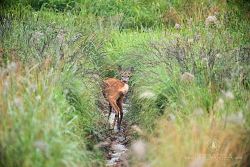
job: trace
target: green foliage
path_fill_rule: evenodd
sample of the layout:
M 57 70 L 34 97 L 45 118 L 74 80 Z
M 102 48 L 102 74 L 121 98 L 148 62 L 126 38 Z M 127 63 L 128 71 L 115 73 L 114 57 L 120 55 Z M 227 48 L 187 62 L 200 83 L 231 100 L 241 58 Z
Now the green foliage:
M 91 166 L 102 162 L 98 156 L 98 152 L 91 151 L 86 148 L 90 141 L 86 140 L 84 137 L 99 129 L 101 125 L 97 123 L 100 117 L 95 106 L 95 99 L 85 95 L 94 92 L 93 88 L 87 88 L 82 86 L 80 78 L 70 72 L 57 70 L 40 71 L 38 65 L 34 65 L 27 69 L 19 68 L 19 72 L 10 71 L 10 75 L 5 81 L 5 85 L 0 85 L 4 92 L 1 96 L 1 127 L 0 131 L 1 135 L 0 141 L 1 155 L 1 166 L 79 166 L 80 163 L 83 166 Z M 77 92 L 77 103 L 72 103 L 73 96 L 68 93 L 70 86 L 72 91 Z M 33 71 L 26 71 L 31 68 Z M 94 144 L 95 140 L 90 142 Z M 92 158 L 93 162 L 89 163 Z
M 2 2 L 5 7 L 10 7 L 14 6 L 18 4 L 24 6 L 31 6 L 33 9 L 38 10 L 39 10 L 44 7 L 46 8 L 50 8 L 55 10 L 56 11 L 64 11 L 71 10 L 76 6 L 76 2 L 72 0 L 3 0 L 3 2 Z
M 93 146 L 103 137 L 106 130 L 102 115 L 99 111 L 97 103 L 99 98 L 101 81 L 104 77 L 117 76 L 117 65 L 136 68 L 129 84 L 131 91 L 129 95 L 131 103 L 130 111 L 126 116 L 131 123 L 139 125 L 148 139 L 148 131 L 153 135 L 159 132 L 159 139 L 165 139 L 165 134 L 155 128 L 162 124 L 161 129 L 166 130 L 165 123 L 173 121 L 176 129 L 171 133 L 179 138 L 183 132 L 188 139 L 181 143 L 175 143 L 175 138 L 168 137 L 168 141 L 180 146 L 184 143 L 191 147 L 182 147 L 190 149 L 195 143 L 187 137 L 193 134 L 193 130 L 186 131 L 185 127 L 194 128 L 189 124 L 198 124 L 203 121 L 202 128 L 208 132 L 210 117 L 215 118 L 224 127 L 229 127 L 223 136 L 231 135 L 231 123 L 226 119 L 232 115 L 240 113 L 243 119 L 239 127 L 242 131 L 249 131 L 250 126 L 249 105 L 249 87 L 250 83 L 249 70 L 249 19 L 246 14 L 249 3 L 244 1 L 235 1 L 225 2 L 204 0 L 202 4 L 196 0 L 187 3 L 181 0 L 170 1 L 130 0 L 125 1 L 111 0 L 80 0 L 76 1 L 66 0 L 47 0 L 37 1 L 29 0 L 23 1 L 12 0 L 4 2 L 1 8 L 0 27 L 0 80 L 0 108 L 0 166 L 104 166 L 104 158 L 100 150 Z M 205 20 L 209 15 L 214 16 L 219 20 L 215 23 L 206 24 Z M 244 145 L 246 150 L 249 138 L 243 135 L 244 140 L 236 143 Z M 191 79 L 186 79 L 182 76 L 185 72 L 191 74 Z M 174 28 L 174 23 L 179 23 L 181 28 Z M 203 134 L 204 139 L 208 134 Z M 154 144 L 150 148 L 154 149 Z
M 103 56 L 99 45 L 100 41 L 94 35 L 81 32 L 87 29 L 80 26 L 74 29 L 68 22 L 74 22 L 75 18 L 64 20 L 65 16 L 61 16 L 50 12 L 38 12 L 34 13 L 25 8 L 20 8 L 23 14 L 20 18 L 17 14 L 12 17 L 6 19 L 1 26 L 4 27 L 2 34 L 1 48 L 4 48 L 3 53 L 3 57 L 4 61 L 1 61 L 1 80 L 0 87 L 1 91 L 0 102 L 1 109 L 0 116 L 0 166 L 96 166 L 100 166 L 104 163 L 102 153 L 92 146 L 99 142 L 105 130 L 103 119 L 99 112 L 96 104 L 99 92 L 98 84 L 91 79 L 92 73 L 97 73 L 102 68 L 99 66 Z M 20 13 L 14 8 L 9 11 Z
M 170 29 L 164 33 L 156 31 L 154 33 L 142 32 L 131 32 L 113 33 L 111 38 L 106 47 L 106 50 L 111 59 L 116 64 L 121 63 L 128 66 L 132 66 L 136 67 L 135 73 L 132 78 L 133 79 L 132 108 L 133 113 L 128 114 L 129 119 L 139 123 L 147 129 L 151 131 L 154 126 L 154 120 L 164 113 L 169 114 L 168 109 L 176 109 L 177 106 L 181 106 L 184 102 L 191 105 L 190 107 L 184 107 L 180 109 L 182 113 L 175 113 L 184 118 L 191 114 L 196 108 L 202 107 L 208 113 L 213 112 L 213 106 L 221 95 L 220 91 L 230 91 L 239 94 L 238 100 L 246 104 L 245 97 L 246 99 L 245 89 L 248 89 L 248 81 L 242 82 L 242 75 L 248 78 L 245 74 L 249 69 L 249 65 L 246 64 L 248 57 L 248 46 L 247 29 L 248 20 L 242 20 L 241 25 L 236 31 L 228 27 L 233 27 L 238 17 L 237 15 L 232 15 L 232 22 L 221 22 L 215 26 L 206 26 L 205 21 L 198 25 L 194 22 L 186 27 L 179 30 Z M 180 80 L 181 74 L 185 72 L 189 72 L 193 74 L 195 79 L 195 84 L 190 84 Z M 185 101 L 186 98 L 191 101 Z M 150 97 L 142 97 L 145 95 Z M 233 105 L 240 107 L 234 103 Z

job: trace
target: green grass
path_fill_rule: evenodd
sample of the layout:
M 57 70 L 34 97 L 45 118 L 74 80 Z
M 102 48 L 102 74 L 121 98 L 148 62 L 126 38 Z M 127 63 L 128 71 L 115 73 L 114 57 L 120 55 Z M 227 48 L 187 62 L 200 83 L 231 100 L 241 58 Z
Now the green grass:
M 106 130 L 102 115 L 98 112 L 97 99 L 100 89 L 98 83 L 92 81 L 92 72 L 98 71 L 100 67 L 95 66 L 102 57 L 98 40 L 93 34 L 87 33 L 82 33 L 85 29 L 69 27 L 68 22 L 75 24 L 76 18 L 68 16 L 64 16 L 51 12 L 44 11 L 34 12 L 21 8 L 24 13 L 22 22 L 14 18 L 11 22 L 11 29 L 6 30 L 3 35 L 3 39 L 1 43 L 3 50 L 1 65 L 1 110 L 0 143 L 1 166 L 91 166 L 103 166 L 104 160 L 102 152 L 94 147 L 100 140 Z
M 218 161 L 211 159 L 204 162 L 206 166 L 244 166 L 247 162 L 249 143 L 248 133 L 250 128 L 249 103 L 249 27 L 249 19 L 247 13 L 248 3 L 241 1 L 237 3 L 233 1 L 229 3 L 216 1 L 211 4 L 206 0 L 202 3 L 192 2 L 187 4 L 182 1 L 111 1 L 78 1 L 73 4 L 68 1 L 50 1 L 45 5 L 38 4 L 33 1 L 26 1 L 26 4 L 18 4 L 18 1 L 5 1 L 6 8 L 1 11 L 1 16 L 0 69 L 0 109 L 0 166 L 105 166 L 103 151 L 94 147 L 105 135 L 106 131 L 105 120 L 99 110 L 98 103 L 101 94 L 100 85 L 103 78 L 117 75 L 117 66 L 134 67 L 134 72 L 130 82 L 130 97 L 131 105 L 130 112 L 125 116 L 130 123 L 139 126 L 143 132 L 142 136 L 137 135 L 132 139 L 138 139 L 146 141 L 146 153 L 143 158 L 137 159 L 132 152 L 129 158 L 129 163 L 133 166 L 140 166 L 148 164 L 152 166 L 187 166 L 195 160 L 202 162 L 202 159 L 196 159 L 195 155 L 200 154 L 210 155 L 209 142 L 213 140 L 226 147 L 220 148 L 219 154 L 233 157 L 230 161 Z M 205 20 L 209 15 L 215 15 L 219 21 L 218 24 L 206 25 Z M 181 75 L 186 72 L 190 73 L 194 79 L 188 80 Z M 175 23 L 181 24 L 181 29 L 174 28 Z M 234 161 L 235 157 L 241 157 L 241 161 Z M 184 157 L 195 157 L 190 160 Z
M 40 71 L 45 67 L 41 64 L 25 66 L 20 65 L 17 72 L 11 70 L 7 77 L 1 85 L 1 139 L 1 166 L 80 166 L 91 166 L 94 164 L 99 165 L 102 161 L 101 154 L 95 151 L 90 151 L 86 146 L 95 144 L 95 137 L 90 141 L 85 139 L 87 135 L 95 133 L 99 131 L 101 125 L 99 121 L 101 118 L 97 111 L 94 98 L 91 93 L 95 92 L 94 88 L 89 85 L 85 87 L 82 83 L 83 81 L 70 72 L 65 71 L 61 73 L 61 67 L 57 70 L 50 69 Z
M 220 152 L 216 152 L 217 157 L 220 155 L 225 158 L 233 155 L 229 161 L 221 161 L 214 158 L 204 161 L 205 166 L 230 166 L 234 164 L 236 166 L 243 166 L 247 164 L 247 151 L 249 140 L 246 134 L 249 133 L 249 118 L 248 114 L 249 106 L 249 76 L 244 74 L 249 73 L 249 65 L 245 60 L 249 51 L 243 49 L 249 47 L 247 25 L 249 21 L 245 20 L 240 23 L 239 29 L 236 30 L 231 26 L 235 24 L 237 17 L 232 16 L 232 23 L 221 22 L 220 25 L 207 27 L 204 22 L 194 23 L 191 25 L 184 25 L 180 31 L 172 28 L 165 30 L 155 30 L 152 32 L 131 32 L 127 31 L 113 34 L 110 40 L 107 44 L 106 50 L 112 62 L 117 64 L 121 63 L 127 66 L 134 66 L 135 68 L 131 83 L 132 87 L 131 98 L 132 102 L 131 111 L 127 116 L 128 120 L 133 124 L 137 124 L 144 132 L 142 138 L 148 142 L 146 144 L 147 152 L 144 159 L 136 159 L 136 153 L 131 156 L 130 163 L 136 166 L 148 164 L 154 166 L 186 166 L 193 162 L 202 160 L 196 159 L 197 155 L 204 155 L 209 159 L 209 142 L 215 140 L 222 146 L 231 138 L 229 143 L 224 147 L 220 147 Z M 194 76 L 194 80 L 190 82 L 181 79 L 181 75 L 185 72 L 191 72 Z M 194 140 L 196 133 L 198 133 L 198 137 Z M 234 134 L 235 129 L 240 130 Z M 243 82 L 242 76 L 246 77 Z M 200 132 L 196 132 L 197 127 Z M 192 158 L 186 159 L 187 156 Z M 198 141 L 200 145 L 196 145 Z M 242 59 L 239 57 L 246 57 Z

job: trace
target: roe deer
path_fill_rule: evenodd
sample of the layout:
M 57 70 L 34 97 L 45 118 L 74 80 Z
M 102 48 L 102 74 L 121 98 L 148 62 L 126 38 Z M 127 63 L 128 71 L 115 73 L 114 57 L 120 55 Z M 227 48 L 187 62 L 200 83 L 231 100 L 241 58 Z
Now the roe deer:
M 113 124 L 113 129 L 117 120 L 117 127 L 120 132 L 120 126 L 122 121 L 123 115 L 123 113 L 122 104 L 125 97 L 128 92 L 129 89 L 128 82 L 132 72 L 133 68 L 125 69 L 127 70 L 122 70 L 121 67 L 118 68 L 121 78 L 120 80 L 115 78 L 109 78 L 105 80 L 104 79 L 103 89 L 103 93 L 106 99 L 108 100 L 109 104 L 109 108 L 108 121 L 113 108 L 114 112 L 115 110 L 115 118 Z

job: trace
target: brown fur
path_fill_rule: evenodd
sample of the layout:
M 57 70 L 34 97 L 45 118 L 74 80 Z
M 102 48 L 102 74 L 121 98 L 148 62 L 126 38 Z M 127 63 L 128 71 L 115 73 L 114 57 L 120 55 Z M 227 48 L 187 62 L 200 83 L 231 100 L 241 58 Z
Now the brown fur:
M 107 99 L 110 105 L 110 109 L 108 118 L 109 118 L 113 108 L 116 114 L 115 119 L 113 124 L 113 128 L 117 119 L 118 122 L 118 129 L 120 129 L 121 122 L 123 117 L 123 113 L 122 104 L 125 96 L 127 92 L 125 90 L 124 92 L 124 87 L 126 87 L 126 84 L 120 80 L 113 78 L 109 78 L 104 81 L 104 88 L 103 86 L 104 95 Z
M 108 120 L 113 109 L 115 112 L 115 118 L 113 124 L 113 128 L 117 120 L 117 126 L 119 131 L 120 129 L 120 127 L 123 116 L 123 110 L 122 106 L 124 99 L 125 98 L 129 88 L 128 83 L 130 77 L 133 70 L 133 68 L 131 68 L 124 70 L 123 71 L 121 67 L 119 67 L 118 70 L 120 74 L 121 80 L 114 78 L 109 78 L 105 80 L 104 80 L 103 84 L 103 88 L 102 88 L 104 96 L 108 101 L 109 103 L 109 111 Z

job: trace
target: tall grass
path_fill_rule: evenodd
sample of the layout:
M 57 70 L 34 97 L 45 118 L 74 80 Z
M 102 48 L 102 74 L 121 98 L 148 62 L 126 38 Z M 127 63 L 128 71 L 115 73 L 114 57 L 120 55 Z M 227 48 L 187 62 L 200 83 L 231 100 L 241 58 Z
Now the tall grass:
M 144 59 L 139 59 L 142 61 L 140 71 L 134 76 L 135 84 L 133 90 L 133 102 L 134 106 L 132 118 L 142 127 L 150 133 L 154 133 L 152 138 L 145 137 L 148 142 L 147 149 L 148 151 L 143 160 L 137 159 L 131 162 L 136 166 L 148 164 L 154 166 L 194 166 L 199 164 L 201 166 L 247 166 L 249 154 L 248 155 L 249 140 L 248 136 L 249 130 L 249 120 L 248 116 L 249 104 L 249 76 L 244 74 L 249 73 L 249 63 L 246 63 L 249 58 L 249 52 L 248 45 L 245 41 L 244 36 L 234 33 L 230 44 L 227 33 L 232 35 L 223 28 L 219 31 L 214 28 L 199 27 L 200 38 L 196 41 L 195 37 L 190 36 L 190 32 L 180 32 L 179 35 L 172 40 L 155 41 L 149 45 L 149 53 L 144 55 Z M 246 52 L 242 52 L 239 50 L 245 50 Z
M 101 45 L 100 40 L 93 34 L 88 31 L 83 32 L 85 27 L 69 27 L 68 22 L 76 23 L 78 19 L 63 16 L 46 11 L 42 11 L 34 13 L 29 10 L 22 8 L 19 10 L 13 8 L 13 17 L 7 14 L 1 25 L 3 28 L 1 46 L 1 80 L 0 87 L 1 91 L 0 102 L 1 109 L 0 116 L 0 166 L 102 166 L 104 162 L 102 153 L 93 146 L 99 141 L 106 129 L 103 121 L 102 114 L 98 112 L 97 102 L 97 98 L 100 92 L 98 82 L 93 81 L 92 74 L 97 73 L 101 69 L 100 62 L 104 56 L 100 49 Z M 17 15 L 21 11 L 21 18 Z M 22 19 L 21 23 L 18 19 Z
M 102 139 L 106 130 L 105 122 L 98 106 L 101 79 L 105 77 L 116 76 L 116 66 L 121 64 L 125 66 L 133 66 L 135 70 L 130 83 L 130 96 L 131 106 L 130 111 L 126 116 L 131 124 L 135 124 L 140 128 L 140 133 L 135 138 L 145 141 L 146 153 L 138 158 L 132 153 L 129 160 L 132 166 L 141 166 L 145 165 L 158 166 L 186 166 L 190 165 L 211 166 L 247 166 L 249 159 L 249 100 L 249 33 L 248 29 L 249 21 L 247 10 L 248 3 L 241 1 L 239 3 L 222 1 L 203 1 L 203 3 L 179 1 L 85 1 L 45 1 L 28 1 L 22 4 L 17 1 L 9 1 L 1 12 L 0 75 L 1 80 L 0 85 L 0 166 L 104 166 L 104 156 L 94 145 Z
M 46 64 L 39 64 L 23 65 L 11 62 L 8 66 L 6 70 L 2 71 L 1 76 L 1 150 L 1 166 L 89 166 L 100 163 L 101 157 L 98 162 L 97 155 L 87 149 L 88 140 L 86 140 L 84 136 L 88 135 L 100 126 L 97 122 L 101 118 L 96 114 L 95 101 L 86 97 L 87 91 L 91 89 L 81 86 L 81 80 L 68 72 L 62 73 L 60 68 L 55 70 L 53 69 L 42 70 Z M 77 103 L 73 103 L 75 96 L 78 96 Z M 71 95 L 68 91 L 74 92 Z
M 200 5 L 203 15 L 196 18 L 197 20 L 190 23 L 182 22 L 182 27 L 178 29 L 171 28 L 164 31 L 150 31 L 115 33 L 111 38 L 110 43 L 107 43 L 107 52 L 111 59 L 117 63 L 121 62 L 128 66 L 135 66 L 135 72 L 132 78 L 132 89 L 131 98 L 132 102 L 131 111 L 127 116 L 132 124 L 137 124 L 143 131 L 141 139 L 146 140 L 146 146 L 147 152 L 144 158 L 136 158 L 137 151 L 144 153 L 143 149 L 140 150 L 141 145 L 131 157 L 131 164 L 135 166 L 141 166 L 145 165 L 156 166 L 185 166 L 197 164 L 201 166 L 247 166 L 249 159 L 249 138 L 247 134 L 249 133 L 249 74 L 249 43 L 247 25 L 250 23 L 248 19 L 242 19 L 236 31 L 234 25 L 238 24 L 239 14 L 230 15 L 230 20 L 225 20 L 227 14 L 232 12 L 231 10 L 221 7 L 221 11 L 225 9 L 225 13 L 222 12 L 220 17 L 217 18 L 219 22 L 215 23 L 207 24 L 206 19 L 210 13 L 204 11 Z M 131 39 L 134 35 L 137 38 Z

